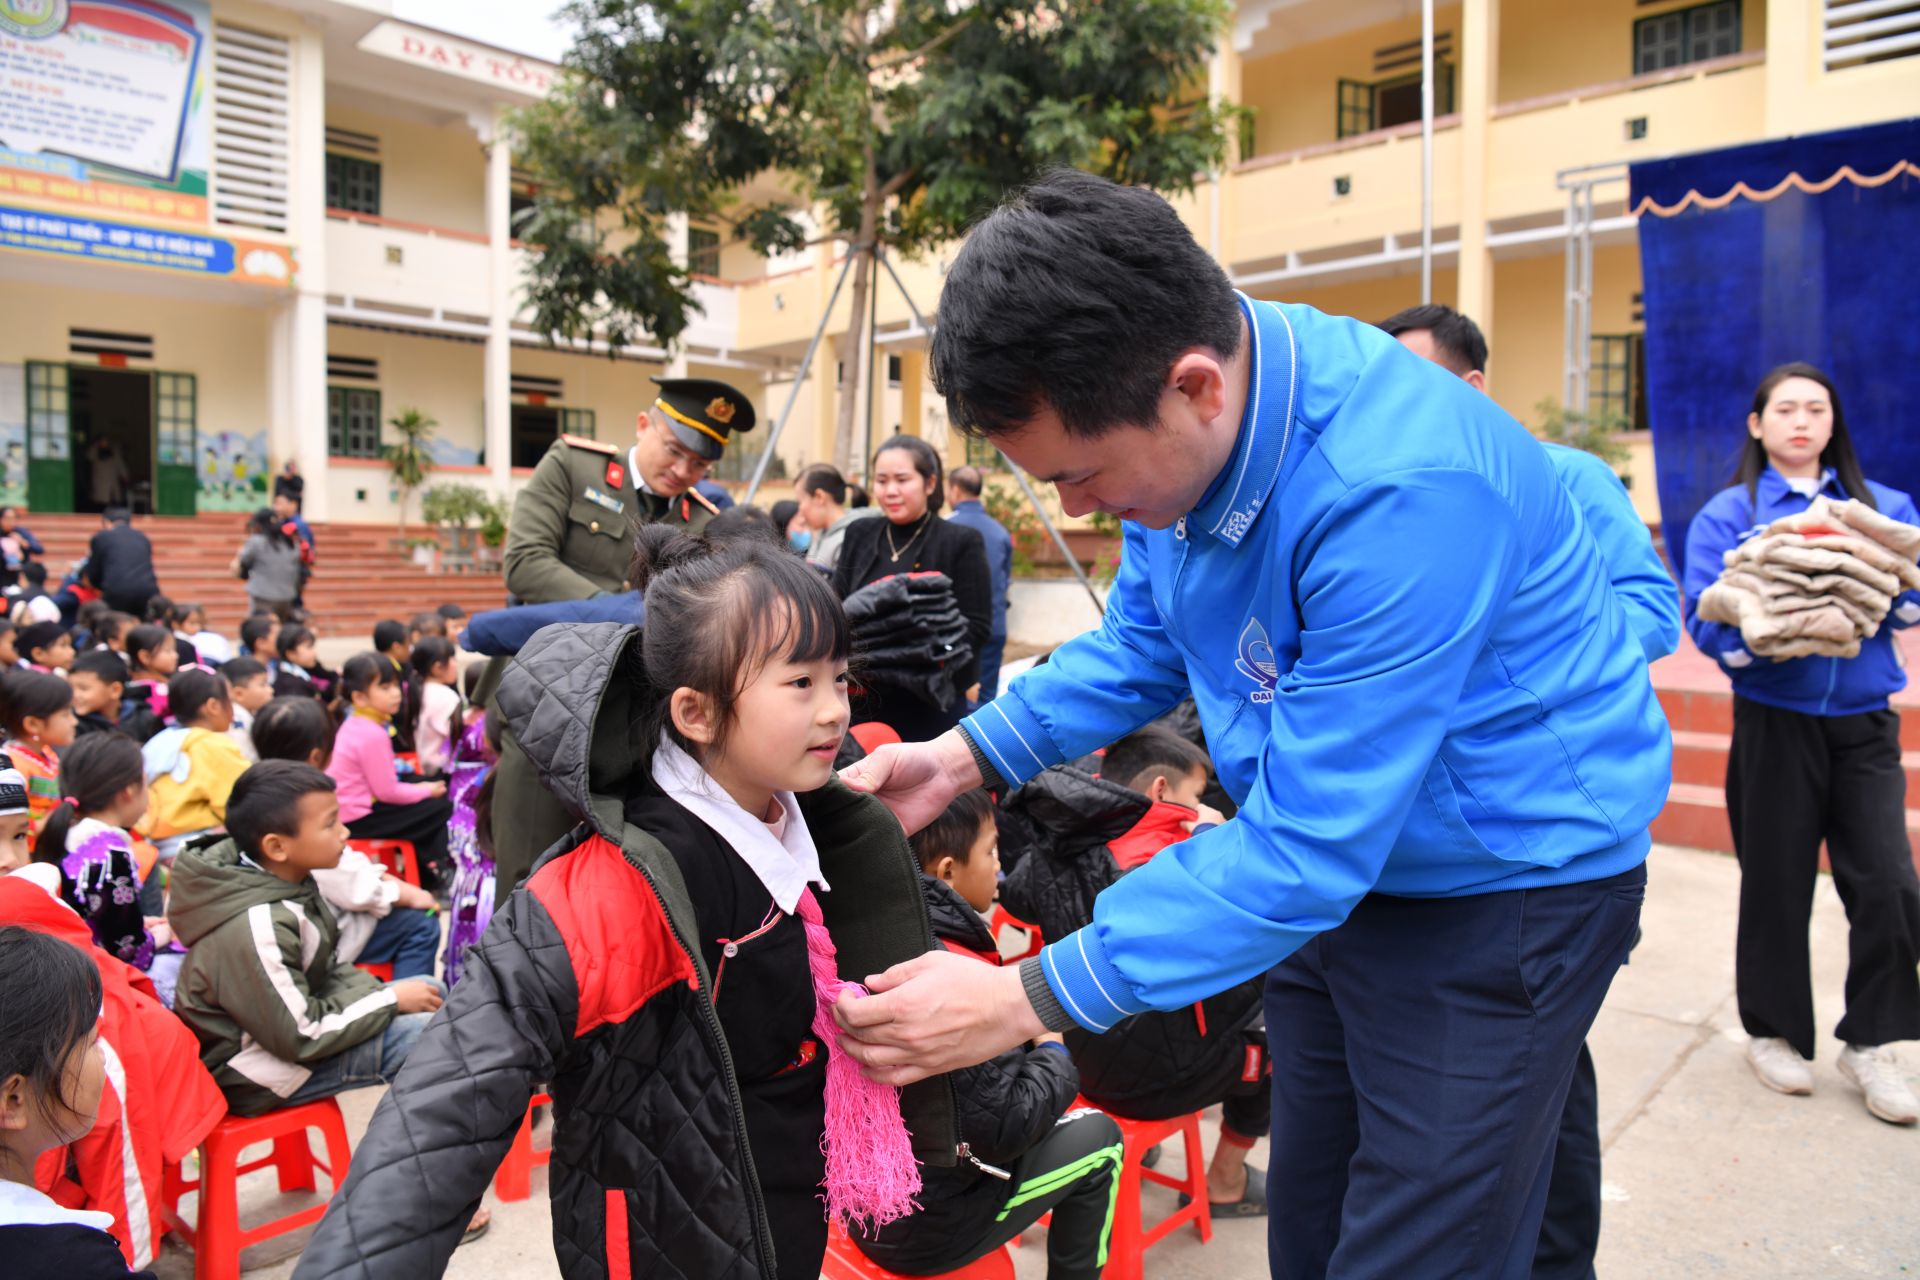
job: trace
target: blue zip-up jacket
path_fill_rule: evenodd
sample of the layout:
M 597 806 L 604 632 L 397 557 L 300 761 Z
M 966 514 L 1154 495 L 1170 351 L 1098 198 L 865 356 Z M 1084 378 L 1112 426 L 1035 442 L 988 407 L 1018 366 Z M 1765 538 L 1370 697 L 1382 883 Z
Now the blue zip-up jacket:
M 1720 491 L 1699 510 L 1688 530 L 1685 566 L 1685 620 L 1696 647 L 1719 662 L 1738 696 L 1778 708 L 1814 715 L 1847 715 L 1885 709 L 1892 694 L 1906 687 L 1906 675 L 1892 632 L 1920 622 L 1920 594 L 1904 592 L 1874 638 L 1864 639 L 1857 658 L 1807 657 L 1778 662 L 1751 655 L 1737 626 L 1699 619 L 1698 598 L 1724 571 L 1723 555 L 1778 518 L 1804 513 L 1813 499 L 1797 494 L 1771 465 L 1758 477 L 1755 502 L 1742 484 Z M 1868 481 L 1878 511 L 1893 519 L 1920 526 L 1920 512 L 1908 494 Z M 1832 469 L 1826 469 L 1819 492 L 1838 502 L 1849 498 Z
M 1559 444 L 1546 443 L 1547 458 L 1580 511 L 1599 550 L 1609 578 L 1625 612 L 1630 630 L 1637 638 L 1649 663 L 1675 651 L 1681 631 L 1680 592 L 1662 561 L 1619 476 L 1603 460 L 1591 454 Z
M 1111 742 L 1163 713 L 1192 690 L 1221 784 L 1241 807 L 1237 819 L 1171 847 L 1100 895 L 1091 925 L 1050 945 L 1040 958 L 1051 988 L 1079 1023 L 1099 1032 L 1131 1013 L 1185 1006 L 1268 969 L 1314 935 L 1337 926 L 1367 892 L 1442 898 L 1601 879 L 1640 865 L 1670 780 L 1671 742 L 1640 651 L 1593 539 L 1539 443 L 1490 399 L 1373 327 L 1308 308 L 1242 299 L 1253 337 L 1247 404 L 1232 457 L 1198 507 L 1169 530 L 1125 527 L 1122 564 L 1101 627 L 1066 644 L 962 726 L 1009 783 Z

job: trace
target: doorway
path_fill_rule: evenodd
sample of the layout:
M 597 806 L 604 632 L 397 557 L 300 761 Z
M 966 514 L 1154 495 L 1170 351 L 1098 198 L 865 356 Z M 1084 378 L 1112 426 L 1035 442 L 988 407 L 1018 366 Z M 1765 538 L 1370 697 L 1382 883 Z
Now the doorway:
M 154 433 L 153 377 L 150 373 L 73 365 L 69 372 L 71 426 L 74 457 L 72 511 L 96 513 L 120 504 L 142 513 L 152 512 Z

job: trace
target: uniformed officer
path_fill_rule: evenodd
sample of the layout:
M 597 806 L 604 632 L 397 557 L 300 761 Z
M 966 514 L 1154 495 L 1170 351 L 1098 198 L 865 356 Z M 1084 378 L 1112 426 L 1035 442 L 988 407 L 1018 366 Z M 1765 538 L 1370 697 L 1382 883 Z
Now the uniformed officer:
M 635 445 L 623 453 L 613 443 L 562 434 L 548 450 L 515 501 L 504 558 L 507 590 L 521 603 L 546 603 L 626 590 L 634 534 L 642 523 L 668 522 L 698 533 L 718 510 L 694 488 L 723 452 L 732 433 L 751 431 L 756 415 L 745 395 L 718 379 L 654 379 L 661 391 L 653 405 L 638 415 Z
M 642 524 L 667 522 L 697 535 L 718 510 L 693 488 L 723 452 L 733 432 L 747 433 L 756 422 L 753 407 L 742 393 L 718 379 L 655 379 L 660 395 L 637 417 L 635 446 L 623 453 L 614 444 L 562 434 L 544 455 L 514 503 L 504 560 L 507 589 L 519 603 L 548 603 L 626 591 L 635 535 Z M 494 804 L 497 900 L 503 902 L 548 844 L 565 834 L 575 820 L 541 785 L 531 763 L 508 734 L 503 739 Z M 496 658 L 478 695 L 488 702 L 505 662 Z

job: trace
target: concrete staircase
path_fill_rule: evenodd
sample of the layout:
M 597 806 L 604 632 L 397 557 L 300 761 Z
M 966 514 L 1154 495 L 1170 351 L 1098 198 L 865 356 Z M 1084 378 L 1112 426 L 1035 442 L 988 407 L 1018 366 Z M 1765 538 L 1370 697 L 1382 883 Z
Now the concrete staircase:
M 1653 665 L 1653 681 L 1672 728 L 1674 741 L 1674 779 L 1665 808 L 1651 827 L 1657 842 L 1727 853 L 1734 852 L 1724 793 L 1727 758 L 1731 740 L 1733 700 L 1728 681 L 1713 662 L 1700 653 L 1683 637 L 1681 650 Z M 1901 735 L 1908 794 L 1907 828 L 1920 864 L 1920 770 L 1920 694 L 1910 687 L 1892 700 L 1901 717 Z M 1898 635 L 1911 670 L 1920 658 L 1920 638 L 1911 630 Z
M 458 603 L 470 612 L 502 607 L 507 595 L 499 572 L 433 573 L 411 563 L 391 544 L 400 536 L 394 525 L 322 524 L 313 526 L 318 560 L 304 597 L 318 635 L 369 637 L 374 623 L 387 617 L 402 620 L 445 602 Z M 245 584 L 230 573 L 230 564 L 244 539 L 246 516 L 234 513 L 208 513 L 190 517 L 137 517 L 133 523 L 151 539 L 161 590 L 177 602 L 197 602 L 207 610 L 210 626 L 232 637 L 246 612 Z M 74 561 L 85 558 L 88 540 L 102 527 L 97 515 L 28 515 L 24 522 L 45 547 L 50 587 L 56 584 Z M 433 536 L 433 529 L 415 524 L 405 531 L 409 537 Z

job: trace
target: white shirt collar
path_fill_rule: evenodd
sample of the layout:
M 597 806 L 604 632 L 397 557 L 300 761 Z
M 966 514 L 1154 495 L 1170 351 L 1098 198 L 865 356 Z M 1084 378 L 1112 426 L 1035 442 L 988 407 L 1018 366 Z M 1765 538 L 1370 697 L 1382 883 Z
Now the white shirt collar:
M 629 473 L 632 477 L 637 491 L 642 494 L 650 496 L 659 496 L 646 482 L 637 461 L 637 445 L 628 450 L 628 461 Z
M 0 1226 L 75 1224 L 109 1232 L 114 1220 L 112 1213 L 66 1208 L 34 1187 L 10 1181 L 0 1181 Z
M 712 829 L 751 869 L 784 913 L 793 914 L 809 882 L 825 890 L 830 888 L 821 872 L 817 850 L 791 791 L 774 794 L 786 816 L 784 834 L 777 838 L 762 818 L 748 813 L 709 776 L 691 756 L 664 735 L 652 758 L 651 775 L 661 790 Z

